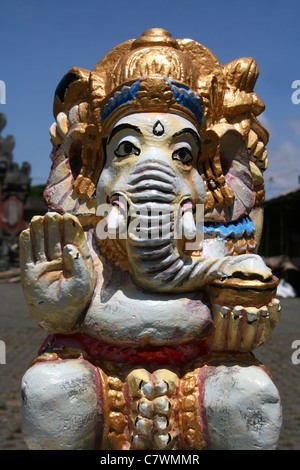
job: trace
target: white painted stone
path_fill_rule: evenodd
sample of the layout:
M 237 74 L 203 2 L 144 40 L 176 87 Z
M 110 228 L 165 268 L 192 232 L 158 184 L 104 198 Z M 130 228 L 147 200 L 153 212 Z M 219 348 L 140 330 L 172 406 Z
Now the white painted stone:
M 226 240 L 221 239 L 217 238 L 213 238 L 209 239 L 204 239 L 203 242 L 203 247 L 202 256 L 206 257 L 210 257 L 219 258 L 226 256 L 227 251 L 226 244 Z
M 256 450 L 260 449 L 267 450 L 275 450 L 278 441 L 282 420 L 281 407 L 279 393 L 270 377 L 259 367 L 255 366 L 235 366 L 220 366 L 211 372 L 205 382 L 205 392 L 204 403 L 206 411 L 211 448 L 217 450 Z
M 83 361 L 75 360 L 38 363 L 29 369 L 24 376 L 22 382 L 23 410 L 23 430 L 26 443 L 30 450 L 78 450 L 95 449 L 97 414 L 97 392 L 92 368 L 88 367 Z
M 147 396 L 151 394 L 153 390 L 153 388 L 151 384 L 150 383 L 146 383 L 142 386 L 142 390 L 145 396 Z

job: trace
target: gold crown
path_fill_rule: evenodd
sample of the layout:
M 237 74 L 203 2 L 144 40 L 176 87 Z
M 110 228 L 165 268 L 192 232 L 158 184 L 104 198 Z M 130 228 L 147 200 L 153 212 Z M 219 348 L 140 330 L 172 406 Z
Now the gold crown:
M 192 110 L 178 102 L 174 97 L 174 93 L 171 82 L 165 79 L 171 80 L 192 91 L 196 84 L 197 73 L 192 60 L 190 56 L 181 50 L 179 42 L 173 38 L 169 32 L 160 28 L 154 28 L 145 31 L 138 40 L 130 40 L 116 47 L 109 53 L 93 68 L 90 78 L 91 90 L 93 98 L 92 103 L 92 112 L 97 124 L 101 126 L 103 110 L 115 97 L 121 94 L 123 90 L 136 81 L 141 82 L 138 92 L 134 98 L 121 105 L 121 109 L 114 108 L 114 119 L 128 113 L 145 111 L 178 112 L 199 123 L 199 116 L 195 120 L 195 115 Z M 106 122 L 106 126 L 111 123 L 112 117 Z
M 154 28 L 145 31 L 140 38 L 132 42 L 129 51 L 125 54 L 113 65 L 108 78 L 106 91 L 110 92 L 123 83 L 145 76 L 154 75 L 158 75 L 171 78 L 192 88 L 194 85 L 195 74 L 192 60 L 187 54 L 181 51 L 179 43 L 166 30 L 158 28 Z M 97 72 L 98 63 L 93 70 Z M 101 68 L 101 60 L 99 64 Z

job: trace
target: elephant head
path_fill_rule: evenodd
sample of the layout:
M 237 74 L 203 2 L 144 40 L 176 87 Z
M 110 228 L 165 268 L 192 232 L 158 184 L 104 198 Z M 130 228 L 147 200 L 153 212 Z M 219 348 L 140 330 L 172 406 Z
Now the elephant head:
M 201 287 L 216 279 L 229 277 L 238 272 L 256 273 L 258 278 L 262 280 L 270 278 L 270 273 L 259 256 L 252 254 L 236 257 L 225 257 L 225 237 L 212 239 L 210 245 L 210 256 L 203 255 L 204 243 L 201 236 L 197 238 L 202 241 L 196 256 L 184 250 L 184 241 L 196 238 L 197 230 L 194 215 L 196 206 L 204 207 L 207 199 L 205 184 L 198 170 L 198 161 L 201 150 L 201 139 L 196 126 L 190 121 L 179 115 L 168 113 L 163 114 L 151 113 L 136 113 L 123 117 L 116 122 L 107 138 L 106 149 L 106 162 L 98 182 L 97 191 L 97 205 L 108 210 L 107 203 L 111 205 L 110 211 L 106 221 L 107 227 L 107 235 L 115 235 L 115 231 L 125 234 L 128 257 L 135 280 L 141 286 L 154 291 L 186 291 Z M 235 152 L 241 154 L 235 158 L 236 171 L 244 171 L 249 178 L 250 173 L 243 161 L 243 152 Z M 236 132 L 231 130 L 234 140 Z
M 186 291 L 202 288 L 215 280 L 234 277 L 268 281 L 273 275 L 256 253 L 255 228 L 250 216 L 263 200 L 262 164 L 258 166 L 259 156 L 263 155 L 266 138 L 256 118 L 265 107 L 253 90 L 258 71 L 255 61 L 250 58 L 238 59 L 223 67 L 210 50 L 190 39 L 174 40 L 167 31 L 158 28 L 145 31 L 139 39 L 126 41 L 113 49 L 90 72 L 76 67 L 64 77 L 56 92 L 54 107 L 56 123 L 51 129 L 54 165 L 45 193 L 48 205 L 59 212 L 73 212 L 87 225 L 104 204 L 108 205 L 107 232 L 119 231 L 125 248 L 129 268 L 136 283 L 148 290 L 165 292 Z M 195 211 L 199 206 L 204 211 L 204 241 L 193 251 L 185 250 L 185 241 L 194 239 L 197 234 Z M 119 264 L 118 255 L 113 254 L 114 263 Z

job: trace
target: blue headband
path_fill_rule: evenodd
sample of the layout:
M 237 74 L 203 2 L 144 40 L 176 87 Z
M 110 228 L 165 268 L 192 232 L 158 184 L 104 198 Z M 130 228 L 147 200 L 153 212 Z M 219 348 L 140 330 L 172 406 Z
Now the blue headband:
M 190 88 L 171 79 L 164 77 L 166 81 L 171 87 L 175 98 L 178 103 L 191 111 L 195 115 L 199 125 L 201 125 L 203 112 L 202 99 L 199 95 L 193 92 Z M 101 112 L 101 120 L 104 122 L 112 112 L 122 105 L 133 100 L 139 90 L 141 79 L 139 79 L 130 85 L 126 85 L 119 91 L 114 94 L 104 106 Z

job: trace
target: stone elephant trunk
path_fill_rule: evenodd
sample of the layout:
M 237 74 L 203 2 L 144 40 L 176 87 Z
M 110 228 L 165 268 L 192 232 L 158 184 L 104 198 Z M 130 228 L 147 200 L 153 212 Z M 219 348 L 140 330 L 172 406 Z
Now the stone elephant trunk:
M 127 185 L 130 208 L 130 222 L 128 232 L 127 245 L 128 255 L 132 269 L 138 283 L 144 286 L 161 290 L 180 272 L 184 264 L 176 247 L 175 238 L 178 231 L 194 233 L 196 229 L 193 219 L 189 219 L 187 213 L 192 214 L 192 195 L 190 189 L 182 183 L 179 177 L 169 165 L 154 163 L 149 161 L 136 166 L 129 176 Z
M 161 292 L 171 292 L 175 289 L 179 292 L 188 292 L 204 286 L 215 280 L 230 277 L 235 273 L 246 272 L 256 273 L 258 279 L 263 280 L 270 278 L 270 272 L 258 255 L 243 255 L 236 257 L 210 258 L 202 256 L 190 256 L 181 250 L 179 240 L 182 235 L 188 239 L 193 239 L 197 232 L 193 214 L 195 195 L 192 189 L 204 185 L 200 176 L 196 171 L 190 182 L 185 182 L 172 167 L 163 161 L 155 161 L 147 159 L 138 163 L 126 177 L 125 191 L 118 192 L 115 184 L 111 203 L 117 208 L 115 214 L 110 216 L 109 223 L 114 227 L 121 225 L 126 226 L 124 207 L 120 202 L 125 192 L 128 207 L 127 234 L 127 250 L 132 272 L 136 283 L 141 287 L 147 290 Z

